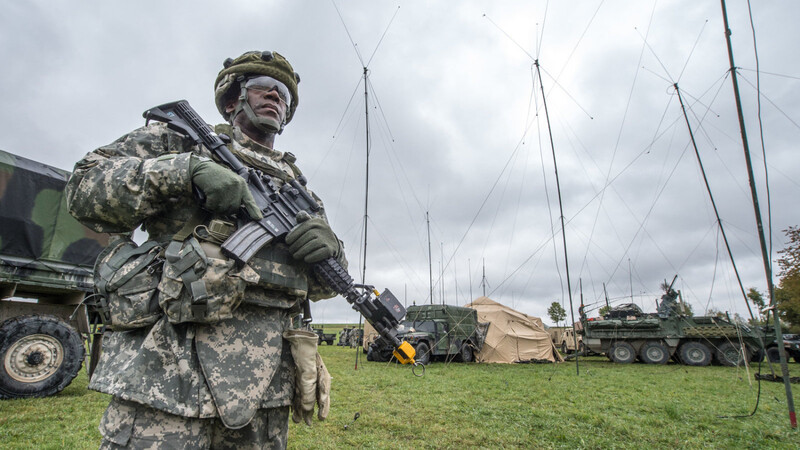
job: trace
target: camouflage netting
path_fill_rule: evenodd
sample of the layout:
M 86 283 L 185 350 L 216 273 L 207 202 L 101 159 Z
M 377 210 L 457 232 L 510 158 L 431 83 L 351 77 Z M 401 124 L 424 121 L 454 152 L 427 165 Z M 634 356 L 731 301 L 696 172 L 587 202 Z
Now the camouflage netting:
M 76 221 L 68 212 L 63 192 L 69 172 L 5 152 L 0 150 L 0 253 L 4 260 L 11 257 L 29 261 L 56 262 L 92 267 L 100 250 L 108 243 L 108 235 L 93 232 Z

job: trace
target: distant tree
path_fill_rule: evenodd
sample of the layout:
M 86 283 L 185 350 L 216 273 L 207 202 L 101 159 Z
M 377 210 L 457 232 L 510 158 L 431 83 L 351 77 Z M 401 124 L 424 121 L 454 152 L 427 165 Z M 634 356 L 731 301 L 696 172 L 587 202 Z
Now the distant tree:
M 711 308 L 706 311 L 706 315 L 709 316 L 716 317 L 725 318 L 727 317 L 725 313 L 721 311 L 714 308 Z
M 756 316 L 761 318 L 761 311 L 766 307 L 766 303 L 762 293 L 755 288 L 750 286 L 747 291 L 746 295 L 751 304 L 756 307 L 757 311 Z
M 782 320 L 786 321 L 792 332 L 800 332 L 800 226 L 790 227 L 782 231 L 788 239 L 786 247 L 777 253 L 782 256 L 777 260 L 780 270 L 779 275 L 780 279 L 775 291 L 775 303 L 781 314 Z
M 755 320 L 751 319 L 747 322 L 752 325 L 763 325 L 765 322 L 765 318 L 763 317 L 762 310 L 766 307 L 766 303 L 762 293 L 755 288 L 750 286 L 747 291 L 746 295 L 751 304 L 755 307 L 756 311 L 754 312 Z
M 548 314 L 551 320 L 557 325 L 566 319 L 566 311 L 557 301 L 553 301 L 547 311 Z
M 604 316 L 609 313 L 611 309 L 610 306 L 604 306 L 600 308 L 598 312 L 599 316 Z
M 759 309 L 759 313 L 765 306 L 765 301 L 762 294 L 754 287 L 749 287 L 746 295 L 747 297 L 753 305 Z

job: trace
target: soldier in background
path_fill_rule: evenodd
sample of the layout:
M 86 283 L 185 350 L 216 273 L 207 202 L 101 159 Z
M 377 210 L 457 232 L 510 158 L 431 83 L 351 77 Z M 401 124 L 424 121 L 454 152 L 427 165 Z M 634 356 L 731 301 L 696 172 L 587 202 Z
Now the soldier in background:
M 98 232 L 129 233 L 141 225 L 149 238 L 139 249 L 152 242 L 158 257 L 138 277 L 145 277 L 110 316 L 136 318 L 113 324 L 115 331 L 104 336 L 102 357 L 88 387 L 114 396 L 100 423 L 103 448 L 286 448 L 290 405 L 294 420 L 310 423 L 315 405 L 298 405 L 299 394 L 318 399 L 320 420 L 327 414 L 330 379 L 319 358 L 319 383 L 295 383 L 296 364 L 284 335 L 305 301 L 334 297 L 335 293 L 317 282 L 309 265 L 333 256 L 346 267 L 343 246 L 329 226 L 324 213 L 300 223 L 280 242 L 263 247 L 245 267 L 237 267 L 219 252 L 219 246 L 233 229 L 231 216 L 244 208 L 250 217 L 261 217 L 243 178 L 213 161 L 208 150 L 155 122 L 90 153 L 77 163 L 67 188 L 70 211 L 78 220 Z M 285 58 L 274 52 L 248 52 L 235 59 L 227 59 L 215 82 L 215 102 L 227 123 L 216 127 L 216 133 L 230 137 L 229 148 L 244 164 L 268 174 L 279 184 L 302 176 L 292 154 L 274 150 L 275 138 L 291 120 L 298 104 L 298 76 Z M 206 284 L 208 299 L 195 293 L 197 277 Z M 98 269 L 96 279 L 107 283 L 109 275 Z M 194 265 L 187 255 L 203 260 Z

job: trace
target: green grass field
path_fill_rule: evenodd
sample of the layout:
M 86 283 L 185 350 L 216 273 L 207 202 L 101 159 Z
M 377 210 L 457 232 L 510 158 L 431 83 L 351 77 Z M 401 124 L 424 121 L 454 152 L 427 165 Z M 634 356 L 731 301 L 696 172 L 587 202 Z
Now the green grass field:
M 355 371 L 357 349 L 324 345 L 319 349 L 333 377 L 331 413 L 327 421 L 308 426 L 290 424 L 289 448 L 327 449 L 350 448 L 615 448 L 799 448 L 800 432 L 790 429 L 783 384 L 762 382 L 759 409 L 753 417 L 723 418 L 719 416 L 750 415 L 756 403 L 758 385 L 744 368 L 713 367 L 655 366 L 640 364 L 616 365 L 601 357 L 582 359 L 578 376 L 574 362 L 558 364 L 489 364 L 431 363 L 424 377 L 414 377 L 409 367 L 388 363 L 367 362 L 362 353 Z M 8 400 L 0 402 L 0 448 L 43 449 L 95 449 L 101 441 L 97 426 L 109 397 L 86 390 L 87 379 L 84 371 L 66 390 L 54 397 L 42 399 Z M 791 363 L 792 376 L 800 376 L 800 364 Z M 800 384 L 793 386 L 795 404 L 799 398 Z M 333 332 L 335 327 L 326 325 L 326 332 Z M 353 424 L 354 413 L 361 415 Z

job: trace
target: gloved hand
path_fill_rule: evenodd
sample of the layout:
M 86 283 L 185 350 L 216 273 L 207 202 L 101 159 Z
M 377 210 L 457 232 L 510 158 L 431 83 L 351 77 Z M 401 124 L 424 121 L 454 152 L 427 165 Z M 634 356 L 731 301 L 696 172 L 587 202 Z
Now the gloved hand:
M 303 421 L 309 426 L 311 426 L 314 413 L 314 398 L 318 407 L 318 411 L 317 416 L 320 421 L 324 421 L 328 416 L 330 408 L 330 397 L 331 377 L 321 358 L 320 354 L 316 352 L 316 360 L 317 376 L 315 382 L 312 384 L 301 385 L 298 378 L 295 393 L 295 398 L 292 408 L 293 409 L 292 420 L 296 423 Z M 310 396 L 312 399 L 310 406 L 304 405 L 302 400 Z
M 336 236 L 328 223 L 323 219 L 319 217 L 312 218 L 307 212 L 301 211 L 297 215 L 298 224 L 286 235 L 285 242 L 289 245 L 289 249 L 295 259 L 311 264 L 322 261 L 330 257 L 338 257 L 340 250 L 340 245 Z
M 235 213 L 240 206 L 244 206 L 249 216 L 254 219 L 261 219 L 262 215 L 255 202 L 248 188 L 246 180 L 229 169 L 206 158 L 202 158 L 192 155 L 190 162 L 190 171 L 192 182 L 205 196 L 204 208 L 220 214 L 229 215 Z
M 292 419 L 296 424 L 302 421 L 311 426 L 315 404 L 319 404 L 318 416 L 319 420 L 326 420 L 329 410 L 329 399 L 331 378 L 319 354 L 316 350 L 318 338 L 315 333 L 305 330 L 287 330 L 282 336 L 289 341 L 296 368 L 295 394 L 292 406 L 293 412 Z
M 323 362 L 320 354 L 316 352 L 317 372 L 317 384 L 316 395 L 318 407 L 318 418 L 321 422 L 327 418 L 330 408 L 330 391 L 332 378 Z

